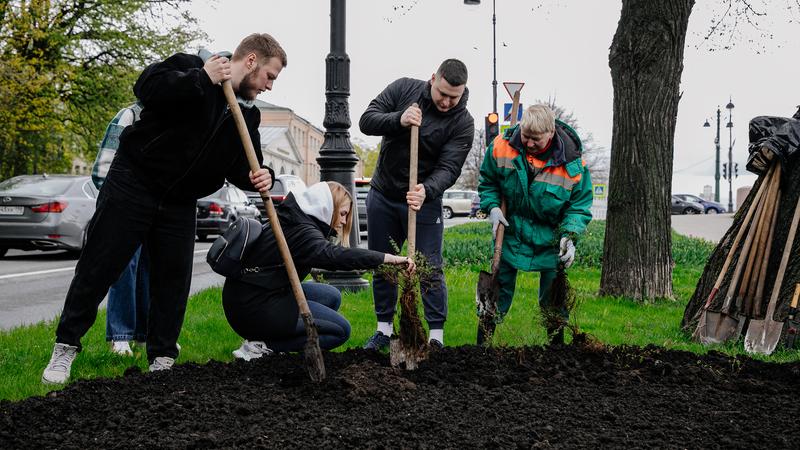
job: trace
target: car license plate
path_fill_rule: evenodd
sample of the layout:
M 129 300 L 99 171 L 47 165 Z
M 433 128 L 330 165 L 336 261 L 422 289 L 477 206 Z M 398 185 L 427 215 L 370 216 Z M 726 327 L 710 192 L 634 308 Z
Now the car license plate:
M 0 206 L 0 215 L 22 215 L 25 209 L 21 206 Z

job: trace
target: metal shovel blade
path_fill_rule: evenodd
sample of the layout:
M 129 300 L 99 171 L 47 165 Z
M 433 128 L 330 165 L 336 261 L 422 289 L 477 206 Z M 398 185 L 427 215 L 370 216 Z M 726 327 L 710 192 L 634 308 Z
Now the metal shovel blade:
M 494 323 L 499 297 L 499 292 L 500 288 L 499 281 L 489 273 L 485 271 L 480 271 L 476 294 L 476 303 L 478 311 L 479 321 L 478 344 L 481 345 L 491 341 L 492 336 L 494 329 Z
M 746 351 L 752 353 L 759 353 L 767 355 L 771 354 L 775 349 L 779 341 L 783 327 L 783 323 L 773 320 L 772 317 L 765 317 L 765 320 L 751 320 L 745 337 L 744 346 Z
M 705 314 L 705 324 L 702 328 L 703 332 L 699 333 L 698 339 L 701 343 L 706 345 L 713 344 L 721 344 L 735 336 L 739 326 L 739 320 L 735 317 L 722 312 L 707 311 Z

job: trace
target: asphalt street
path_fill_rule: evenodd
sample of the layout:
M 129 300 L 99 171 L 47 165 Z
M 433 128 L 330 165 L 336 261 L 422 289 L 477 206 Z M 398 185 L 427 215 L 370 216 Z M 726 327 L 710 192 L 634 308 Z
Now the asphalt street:
M 6 256 L 0 260 L 0 330 L 6 330 L 19 326 L 53 319 L 61 310 L 77 261 L 73 255 L 63 252 L 45 252 L 37 251 L 27 252 L 10 250 Z M 728 214 L 716 215 L 672 216 L 673 227 L 678 233 L 699 237 L 716 242 L 723 236 L 732 222 L 732 216 Z M 205 260 L 206 251 L 212 242 L 197 242 L 195 248 L 191 293 L 195 293 L 205 288 L 223 284 L 224 278 L 211 271 Z M 477 220 L 464 217 L 457 217 L 445 221 L 446 227 Z

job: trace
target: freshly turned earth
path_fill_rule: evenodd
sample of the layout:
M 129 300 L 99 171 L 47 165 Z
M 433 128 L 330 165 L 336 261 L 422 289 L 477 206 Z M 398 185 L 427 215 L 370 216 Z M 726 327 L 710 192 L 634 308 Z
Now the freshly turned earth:
M 61 391 L 15 403 L 0 401 L 0 448 L 226 447 L 325 448 L 356 447 L 415 447 L 430 448 L 521 447 L 797 448 L 800 422 L 800 363 L 770 364 L 743 358 L 733 358 L 714 352 L 704 356 L 652 347 L 589 348 L 579 346 L 484 349 L 469 346 L 440 350 L 413 372 L 390 368 L 387 355 L 359 350 L 325 354 L 327 379 L 319 385 L 309 381 L 300 355 L 278 356 L 245 362 L 179 365 L 170 372 L 149 374 L 131 370 L 124 378 L 77 381 Z

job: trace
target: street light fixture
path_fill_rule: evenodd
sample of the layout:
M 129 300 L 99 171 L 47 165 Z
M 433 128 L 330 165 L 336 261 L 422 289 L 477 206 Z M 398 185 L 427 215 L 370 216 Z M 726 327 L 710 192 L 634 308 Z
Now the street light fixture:
M 493 79 L 492 83 L 493 93 L 493 112 L 497 113 L 497 82 L 496 45 L 496 1 L 492 0 L 492 5 L 493 46 Z M 472 6 L 476 5 L 480 5 L 480 0 L 464 0 L 464 4 Z
M 716 117 L 716 135 L 714 143 L 715 143 L 715 183 L 714 198 L 715 202 L 720 202 L 720 118 L 721 112 L 718 106 Z M 706 120 L 703 126 L 706 127 L 710 127 L 710 124 L 707 119 Z
M 729 114 L 729 119 L 726 126 L 729 130 L 729 141 L 728 164 L 729 199 L 728 206 L 728 212 L 733 213 L 732 181 L 734 177 L 734 170 L 732 154 L 733 141 L 732 136 L 732 130 L 733 126 L 732 119 L 732 112 L 734 108 L 734 104 L 729 96 L 729 103 L 725 106 Z

